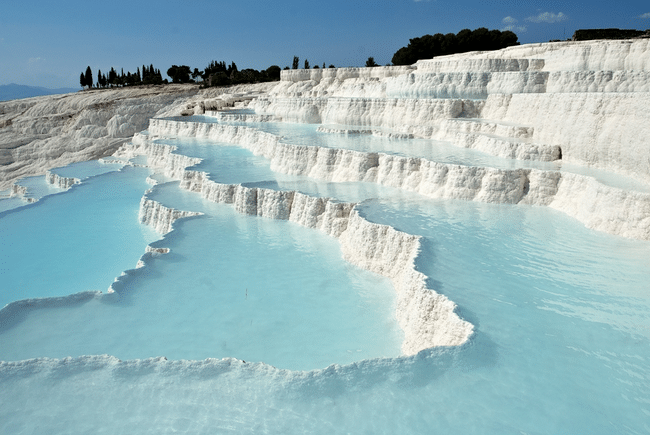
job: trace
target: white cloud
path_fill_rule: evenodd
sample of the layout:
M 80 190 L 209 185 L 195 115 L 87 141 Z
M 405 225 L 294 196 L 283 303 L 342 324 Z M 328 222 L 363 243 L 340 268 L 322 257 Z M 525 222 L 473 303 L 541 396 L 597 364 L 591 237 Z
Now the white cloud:
M 639 18 L 644 19 L 650 19 L 650 12 L 646 13 L 645 13 L 639 16 Z
M 513 24 L 518 22 L 518 20 L 513 17 L 509 16 L 508 16 L 504 18 L 503 17 L 502 23 L 507 24 Z
M 537 23 L 545 22 L 546 23 L 554 23 L 567 20 L 568 16 L 561 12 L 556 14 L 551 12 L 544 12 L 537 15 L 538 16 L 533 16 L 526 18 L 526 21 Z
M 527 31 L 527 27 L 525 26 L 518 26 L 510 25 L 501 29 L 501 31 L 511 31 L 517 33 L 522 33 Z

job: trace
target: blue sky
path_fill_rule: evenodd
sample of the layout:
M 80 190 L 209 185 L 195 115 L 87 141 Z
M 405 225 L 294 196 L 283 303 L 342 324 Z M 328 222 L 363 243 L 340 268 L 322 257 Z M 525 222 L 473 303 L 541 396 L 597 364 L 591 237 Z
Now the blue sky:
M 333 0 L 327 1 L 261 0 L 132 1 L 115 0 L 107 2 L 79 1 L 3 1 L 0 16 L 0 84 L 13 83 L 53 88 L 64 87 L 79 87 L 79 74 L 90 65 L 96 78 L 97 68 L 105 72 L 112 68 L 135 72 L 137 66 L 153 64 L 164 73 L 173 64 L 204 68 L 211 60 L 235 62 L 239 68 L 265 69 L 274 64 L 283 68 L 291 63 L 294 55 L 309 61 L 311 65 L 362 66 L 370 55 L 381 65 L 389 64 L 393 54 L 413 38 L 428 34 L 457 32 L 465 28 L 511 29 L 517 34 L 521 43 L 546 42 L 550 39 L 570 38 L 576 29 L 612 27 L 650 29 L 650 4 L 646 1 L 593 1 L 451 0 Z

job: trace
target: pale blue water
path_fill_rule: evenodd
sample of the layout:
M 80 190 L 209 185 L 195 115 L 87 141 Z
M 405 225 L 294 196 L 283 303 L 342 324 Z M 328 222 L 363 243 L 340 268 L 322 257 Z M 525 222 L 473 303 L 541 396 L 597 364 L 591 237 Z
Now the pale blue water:
M 334 239 L 292 223 L 237 215 L 231 206 L 206 202 L 198 195 L 179 190 L 176 182 L 156 186 L 148 196 L 170 207 L 201 212 L 205 215 L 178 224 L 178 229 L 154 245 L 172 248 L 172 253 L 161 258 L 148 259 L 146 268 L 128 271 L 114 294 L 84 302 L 83 308 L 57 305 L 55 309 L 22 309 L 29 314 L 0 316 L 0 358 L 6 360 L 108 353 L 123 359 L 145 358 L 162 355 L 174 359 L 202 359 L 210 357 L 232 357 L 269 363 L 283 368 L 310 369 L 371 358 L 398 356 L 403 335 L 394 321 L 394 291 L 387 280 L 352 266 L 341 259 L 340 247 Z M 138 200 L 149 186 L 143 182 L 150 171 L 126 166 L 121 172 L 95 176 L 64 194 L 48 197 L 30 208 L 8 213 L 2 235 L 7 264 L 17 260 L 17 267 L 7 267 L 4 296 L 7 301 L 75 293 L 87 290 L 105 290 L 122 271 L 133 268 L 152 238 L 151 231 L 137 223 Z M 228 182 L 259 181 L 277 187 L 276 175 L 263 160 L 238 147 L 211 145 L 202 140 L 174 141 L 180 151 L 206 159 L 196 169 L 209 170 L 218 179 L 229 178 Z M 45 253 L 36 266 L 32 258 L 37 249 L 56 253 L 54 261 Z M 79 166 L 78 172 L 93 171 L 93 163 Z M 121 265 L 117 270 L 110 261 Z M 99 248 L 102 254 L 92 255 Z
M 11 318 L 0 313 L 0 360 L 108 353 L 124 361 L 104 357 L 0 364 L 0 433 L 512 433 L 543 434 L 568 433 L 646 433 L 650 432 L 650 245 L 592 231 L 560 213 L 546 208 L 432 200 L 362 183 L 330 184 L 271 172 L 266 161 L 236 147 L 174 139 L 185 153 L 206 158 L 199 168 L 212 171 L 215 181 L 251 183 L 363 202 L 359 210 L 370 220 L 423 236 L 423 248 L 416 267 L 430 278 L 430 286 L 457 302 L 459 315 L 476 325 L 476 333 L 466 346 L 424 351 L 413 357 L 397 357 L 400 337 L 394 323 L 391 290 L 382 279 L 343 263 L 335 240 L 288 222 L 237 215 L 229 206 L 206 203 L 197 196 L 178 191 L 176 182 L 156 186 L 149 196 L 179 209 L 203 211 L 206 215 L 181 222 L 177 230 L 153 245 L 172 248 L 171 254 L 146 259 L 147 266 L 122 277 L 117 293 L 49 308 L 32 309 Z M 131 199 L 105 205 L 108 209 L 136 210 L 146 175 L 132 168 L 134 179 L 118 178 L 132 172 L 111 173 L 92 178 L 72 190 L 0 217 L 1 238 L 25 226 L 39 225 L 57 211 L 55 198 L 69 198 L 61 208 L 81 213 L 83 199 L 73 200 L 87 186 L 89 205 L 100 192 L 140 190 Z M 135 220 L 119 224 L 138 228 L 118 249 L 133 267 L 149 238 Z M 70 219 L 59 218 L 49 232 L 35 232 L 34 239 L 50 237 Z M 233 356 L 247 363 L 231 360 L 179 361 Z M 118 273 L 109 273 L 98 288 L 104 290 Z M 86 232 L 95 235 L 111 224 L 104 222 Z M 79 277 L 95 267 L 70 268 Z M 131 242 L 139 245 L 133 255 L 124 250 Z M 27 228 L 14 244 L 33 236 Z M 164 355 L 168 360 L 129 360 Z M 34 242 L 32 262 L 42 253 Z M 73 292 L 57 286 L 56 296 Z M 72 260 L 81 266 L 91 259 Z M 84 222 L 95 222 L 92 212 Z
M 147 244 L 157 238 L 149 228 L 140 225 L 137 220 L 140 199 L 144 190 L 150 187 L 144 182 L 150 170 L 142 168 L 125 167 L 122 171 L 95 176 L 76 186 L 66 193 L 48 196 L 35 203 L 0 214 L 0 278 L 2 285 L 0 293 L 0 307 L 17 300 L 51 296 L 63 296 L 87 290 L 106 290 L 113 280 L 125 270 L 134 267 Z
M 62 192 L 63 190 L 54 185 L 47 183 L 44 176 L 24 177 L 16 182 L 17 185 L 28 188 L 27 193 L 23 196 L 9 198 L 5 198 L 0 201 L 0 213 L 20 207 L 30 203 L 29 201 L 38 200 L 46 196 Z M 123 162 L 121 163 L 106 161 L 90 161 L 86 162 L 73 163 L 64 167 L 56 168 L 50 171 L 63 177 L 74 177 L 81 181 L 88 178 L 103 174 L 120 170 L 123 166 Z M 10 196 L 10 191 L 6 191 L 5 195 L 0 195 L 1 198 Z

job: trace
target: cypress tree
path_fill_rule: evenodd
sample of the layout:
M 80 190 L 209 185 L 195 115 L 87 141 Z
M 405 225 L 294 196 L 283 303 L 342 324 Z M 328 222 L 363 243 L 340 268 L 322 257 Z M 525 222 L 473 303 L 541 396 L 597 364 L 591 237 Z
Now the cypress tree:
M 369 57 L 366 62 L 365 66 L 368 67 L 374 67 L 379 65 L 375 62 L 374 57 Z
M 85 88 L 86 84 L 85 77 L 84 73 L 82 72 L 80 76 L 80 84 L 82 88 Z
M 90 66 L 88 66 L 85 73 L 85 81 L 86 85 L 90 88 L 92 88 L 93 84 L 93 80 L 92 73 Z
M 231 64 L 228 69 L 229 76 L 231 80 L 236 78 L 238 71 L 238 69 L 234 61 L 231 61 Z
M 108 84 L 112 85 L 116 85 L 117 75 L 117 74 L 113 67 L 111 67 L 108 78 Z

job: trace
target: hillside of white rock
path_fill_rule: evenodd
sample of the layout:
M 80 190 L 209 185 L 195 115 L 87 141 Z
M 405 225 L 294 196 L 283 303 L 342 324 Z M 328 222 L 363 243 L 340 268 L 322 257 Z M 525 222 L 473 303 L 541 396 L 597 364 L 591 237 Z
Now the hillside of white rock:
M 474 52 L 423 60 L 405 67 L 345 68 L 282 71 L 281 83 L 201 91 L 195 85 L 86 91 L 75 94 L 31 98 L 0 103 L 0 161 L 3 186 L 22 171 L 16 169 L 35 159 L 45 165 L 67 153 L 81 153 L 75 159 L 92 158 L 114 148 L 115 144 L 146 128 L 149 118 L 182 111 L 184 103 L 194 97 L 210 100 L 224 93 L 246 93 L 247 88 L 265 93 L 249 105 L 259 113 L 267 113 L 288 121 L 347 124 L 392 128 L 396 131 L 454 141 L 457 145 L 476 147 L 504 157 L 553 160 L 561 156 L 563 161 L 595 166 L 650 181 L 650 150 L 646 139 L 650 131 L 646 107 L 650 96 L 650 42 L 646 39 L 625 41 L 599 41 L 529 44 L 492 52 Z
M 81 91 L 77 93 L 39 97 L 0 102 L 0 190 L 7 189 L 17 179 L 28 176 L 44 174 L 49 169 L 80 161 L 92 160 L 111 155 L 123 143 L 132 137 L 135 133 L 146 129 L 151 118 L 157 116 L 165 116 L 172 107 L 179 114 L 178 106 L 199 96 L 201 100 L 216 98 L 221 104 L 230 104 L 228 91 L 248 93 L 268 89 L 268 85 L 257 85 L 200 91 L 198 85 L 174 85 Z

